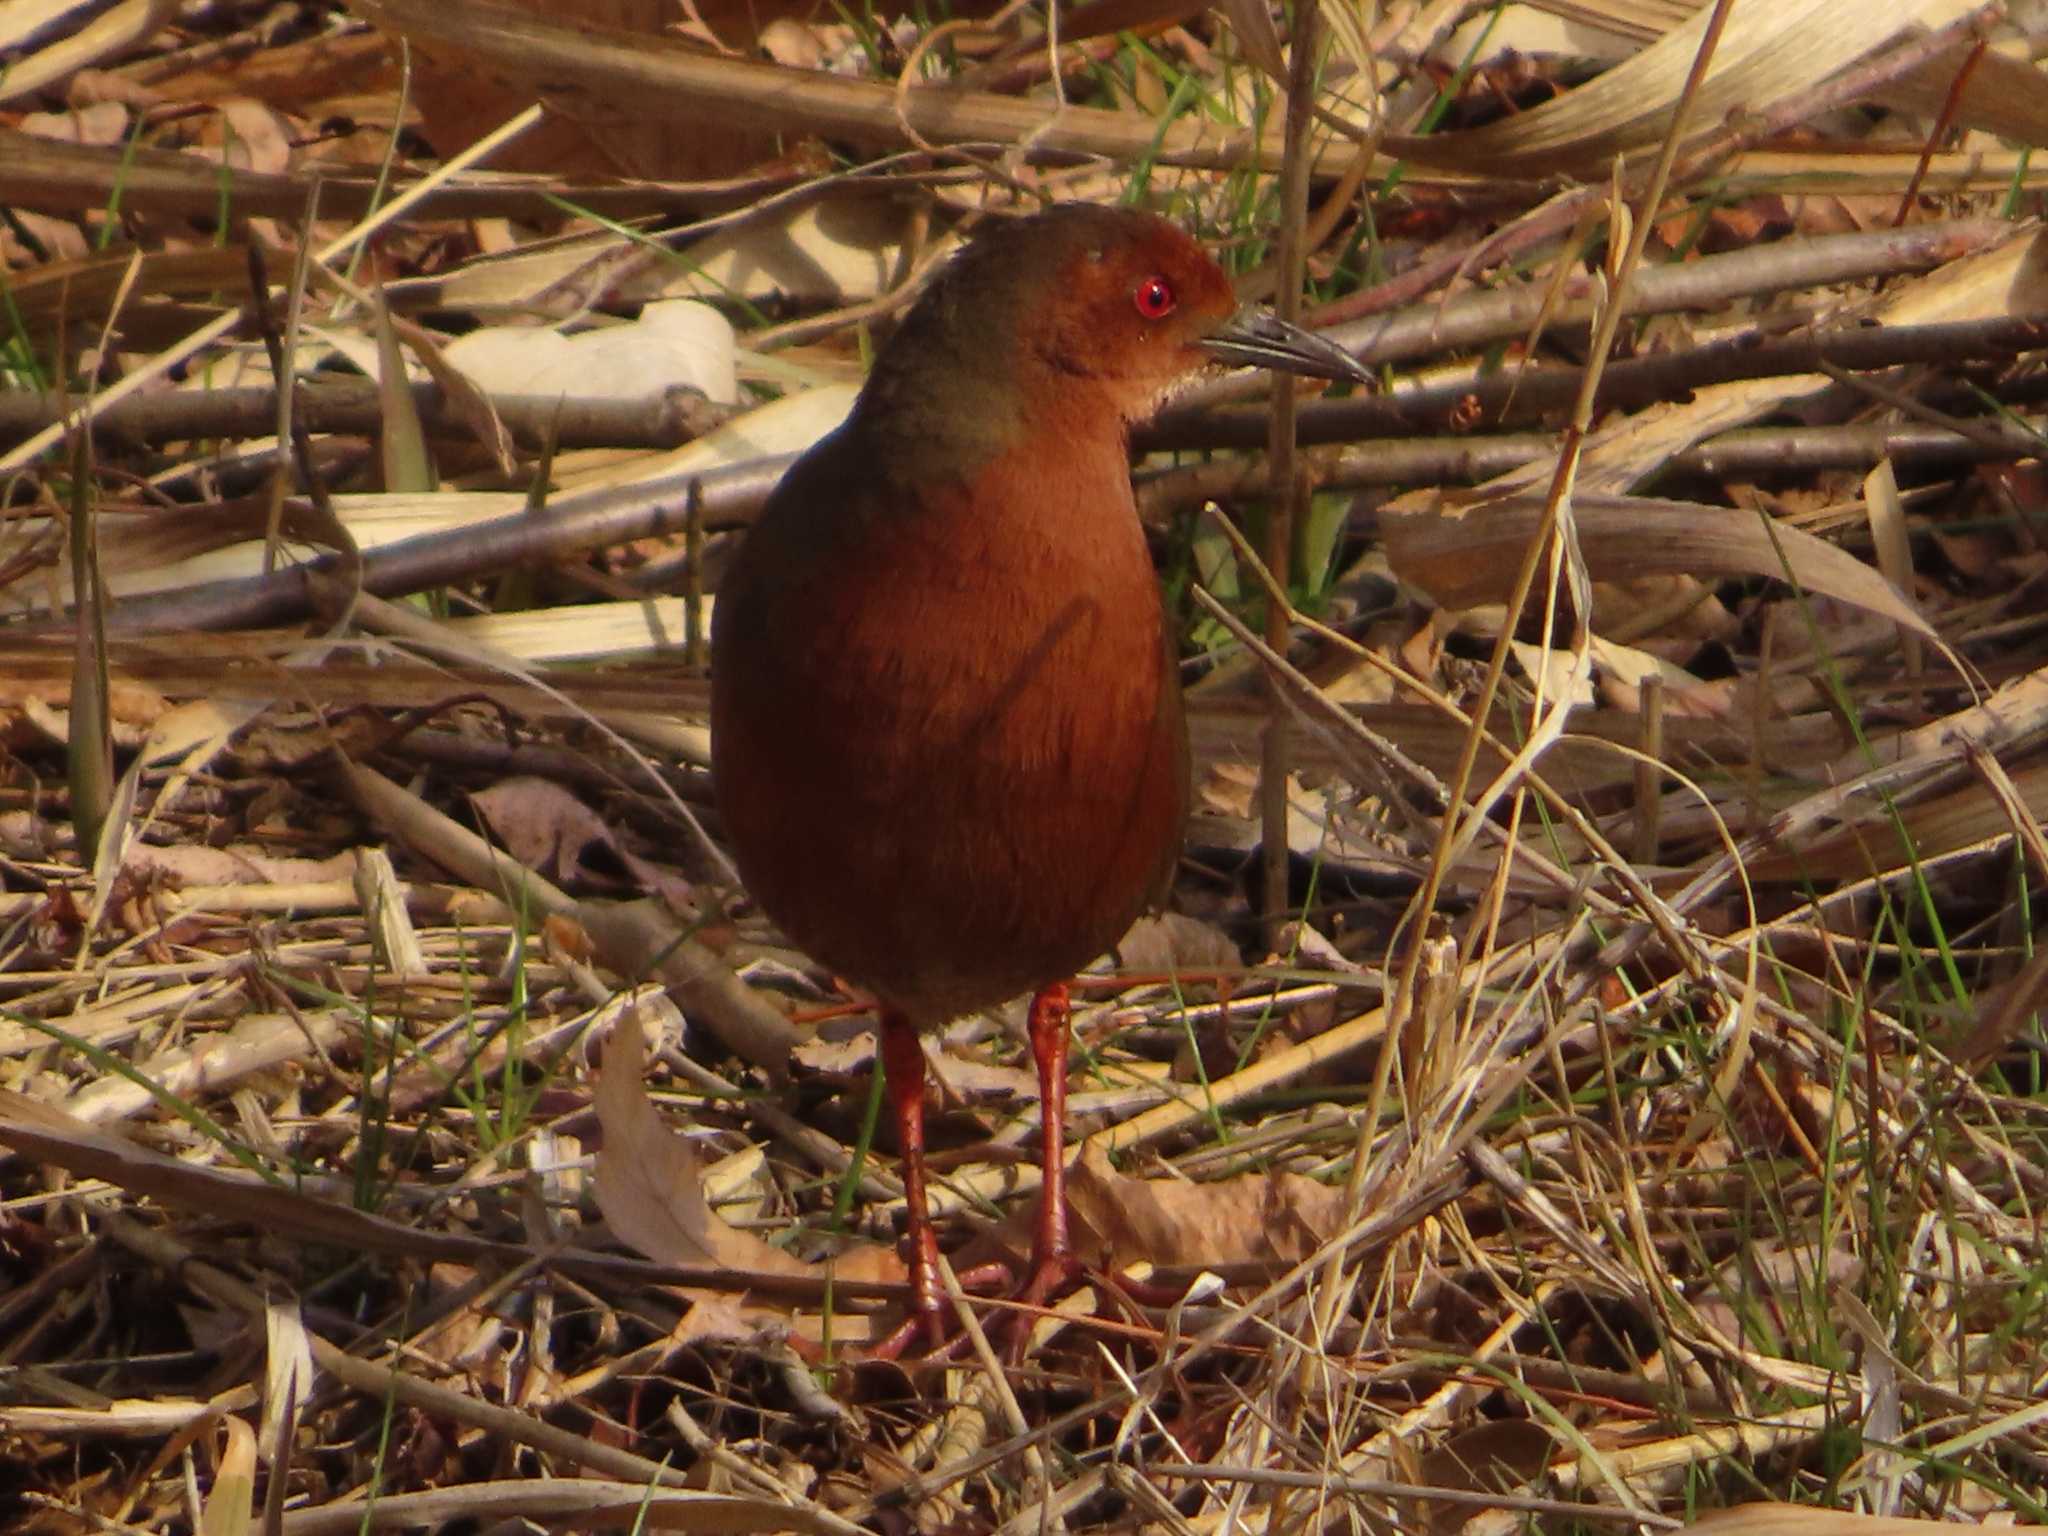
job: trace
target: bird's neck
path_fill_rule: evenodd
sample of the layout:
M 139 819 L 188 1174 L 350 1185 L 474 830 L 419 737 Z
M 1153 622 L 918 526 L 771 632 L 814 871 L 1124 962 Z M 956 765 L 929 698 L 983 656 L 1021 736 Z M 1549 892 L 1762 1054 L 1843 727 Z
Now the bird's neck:
M 1060 373 L 1013 347 L 976 359 L 959 352 L 942 360 L 922 356 L 917 367 L 886 369 L 879 365 L 863 394 L 859 413 L 863 432 L 877 461 L 926 480 L 973 484 L 995 463 L 1028 461 L 1035 451 L 1072 465 L 1112 466 L 1115 474 L 1124 475 L 1129 429 L 1121 404 L 1095 380 Z

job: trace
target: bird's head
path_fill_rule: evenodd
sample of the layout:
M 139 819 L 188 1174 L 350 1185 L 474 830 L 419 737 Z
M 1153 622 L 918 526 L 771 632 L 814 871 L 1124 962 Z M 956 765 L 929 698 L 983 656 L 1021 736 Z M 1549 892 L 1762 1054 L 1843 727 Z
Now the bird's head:
M 1240 308 L 1228 277 L 1198 243 L 1174 224 L 1149 214 L 1075 202 L 991 228 L 951 262 L 916 305 L 878 365 L 878 376 L 910 364 L 927 371 L 941 358 L 960 380 L 1009 380 L 1025 392 L 1088 392 L 1100 397 L 1124 423 L 1144 419 L 1178 386 L 1217 361 L 1243 363 L 1324 377 L 1370 381 L 1361 366 L 1332 344 L 1257 310 Z

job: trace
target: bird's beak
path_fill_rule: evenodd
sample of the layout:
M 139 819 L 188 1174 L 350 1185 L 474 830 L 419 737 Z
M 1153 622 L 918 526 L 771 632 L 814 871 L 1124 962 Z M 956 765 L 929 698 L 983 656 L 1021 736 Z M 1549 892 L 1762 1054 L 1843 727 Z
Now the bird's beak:
M 1227 323 L 1200 340 L 1200 346 L 1220 361 L 1242 365 L 1264 367 L 1290 373 L 1373 385 L 1376 381 L 1369 370 L 1333 342 L 1284 321 L 1263 308 L 1250 305 L 1240 308 Z

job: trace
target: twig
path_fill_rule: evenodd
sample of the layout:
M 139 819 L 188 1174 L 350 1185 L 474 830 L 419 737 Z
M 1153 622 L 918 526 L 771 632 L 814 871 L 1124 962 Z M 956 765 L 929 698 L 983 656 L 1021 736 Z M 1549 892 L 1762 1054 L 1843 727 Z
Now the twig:
M 1743 298 L 1925 271 L 2014 239 L 2029 238 L 2026 231 L 2002 220 L 1978 219 L 1916 225 L 1908 228 L 1790 240 L 1674 265 L 1638 269 L 1621 304 L 1624 318 L 1694 309 L 1711 310 Z M 1521 285 L 1501 291 L 1466 295 L 1444 304 L 1423 304 L 1326 328 L 1329 337 L 1370 365 L 1483 346 L 1525 336 L 1542 315 L 1548 298 L 1543 285 Z M 1551 335 L 1568 335 L 1591 324 L 1594 307 L 1594 280 L 1582 275 L 1571 280 L 1545 327 Z M 1256 375 L 1234 375 L 1186 395 L 1185 404 L 1215 404 L 1255 392 L 1260 386 Z
M 2009 427 L 1997 433 L 1978 431 L 1967 436 L 1940 428 L 1889 424 L 1852 424 L 1832 427 L 1751 428 L 1732 430 L 1673 456 L 1664 464 L 1667 475 L 1698 475 L 1712 480 L 1829 469 L 1866 469 L 1885 456 L 1900 464 L 1933 465 L 2035 458 L 2044 454 L 2042 435 Z M 1478 483 L 1555 454 L 1555 438 L 1550 434 L 1522 433 L 1469 438 L 1411 439 L 1369 442 L 1314 459 L 1313 484 L 1320 489 Z M 1256 464 L 1223 460 L 1165 471 L 1142 481 L 1139 494 L 1140 513 L 1149 524 L 1164 524 L 1176 511 L 1208 501 L 1255 497 L 1264 491 L 1264 471 Z
M 400 541 L 363 554 L 362 589 L 376 595 L 397 596 L 435 586 L 452 585 L 509 567 L 556 562 L 616 543 L 682 532 L 687 524 L 686 498 L 693 482 L 701 481 L 706 524 L 729 526 L 752 516 L 787 466 L 790 455 L 766 457 L 722 471 L 674 476 L 557 500 L 545 518 L 519 512 L 483 523 Z M 305 573 L 338 570 L 338 557 L 325 555 L 299 568 L 124 601 L 113 616 L 115 628 L 129 631 L 208 630 L 286 623 L 303 616 L 313 604 Z
M 528 446 L 538 449 L 560 413 L 560 448 L 609 447 L 674 448 L 728 420 L 734 412 L 682 388 L 633 400 L 564 398 L 532 395 L 492 395 L 489 400 L 507 427 Z M 263 438 L 275 432 L 276 390 L 250 387 L 133 396 L 102 414 L 96 425 L 100 437 L 146 444 Z M 294 405 L 294 420 L 310 432 L 374 435 L 381 427 L 381 408 L 375 382 L 352 380 L 300 385 Z M 19 441 L 58 420 L 54 402 L 23 392 L 0 395 L 0 442 Z M 424 381 L 411 387 L 426 429 L 464 438 L 472 437 L 437 385 Z
M 1299 323 L 1307 251 L 1304 247 L 1308 191 L 1308 134 L 1312 123 L 1320 36 L 1318 0 L 1298 0 L 1290 42 L 1285 127 L 1286 152 L 1280 179 L 1276 272 L 1278 313 L 1288 323 Z M 1288 813 L 1289 741 L 1285 699 L 1277 686 L 1270 686 L 1260 771 L 1263 892 L 1261 908 L 1270 944 L 1276 946 L 1287 911 L 1289 866 Z M 1306 488 L 1295 468 L 1295 390 L 1284 381 L 1274 392 L 1268 415 L 1268 491 L 1265 560 L 1284 585 L 1291 577 L 1295 515 L 1306 499 Z M 1265 624 L 1266 643 L 1284 654 L 1288 641 L 1287 615 L 1279 604 L 1268 603 Z

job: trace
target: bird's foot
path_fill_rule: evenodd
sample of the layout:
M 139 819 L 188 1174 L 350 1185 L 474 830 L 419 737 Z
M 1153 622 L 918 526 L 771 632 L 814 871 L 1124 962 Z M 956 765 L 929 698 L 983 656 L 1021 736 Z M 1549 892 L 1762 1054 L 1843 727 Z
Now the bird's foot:
M 896 1360 L 902 1358 L 922 1334 L 930 1347 L 924 1358 L 941 1362 L 957 1355 L 965 1346 L 966 1336 L 955 1329 L 955 1313 L 937 1288 L 935 1272 L 933 1288 L 927 1293 L 913 1282 L 913 1301 L 902 1323 L 863 1353 L 863 1360 Z M 955 1277 L 962 1290 L 970 1294 L 993 1294 L 1010 1281 L 1012 1271 L 1006 1264 L 992 1263 L 965 1270 Z
M 1013 1367 L 1022 1363 L 1040 1317 L 1051 1303 L 1084 1279 L 1086 1271 L 1069 1250 L 1035 1254 L 1025 1285 L 1013 1296 L 1014 1307 L 1007 1310 L 1002 1325 L 1008 1333 L 1006 1362 Z
M 1050 1305 L 1086 1277 L 1082 1265 L 1067 1252 L 1036 1257 L 1023 1284 L 1011 1290 L 984 1327 L 1007 1366 L 1022 1364 L 1036 1327 Z M 861 1356 L 867 1360 L 899 1360 L 913 1349 L 921 1334 L 930 1346 L 918 1359 L 932 1364 L 959 1360 L 971 1352 L 971 1340 L 942 1301 L 927 1310 L 914 1302 L 908 1314 L 900 1324 Z M 1014 1273 L 1007 1265 L 994 1263 L 963 1272 L 957 1278 L 963 1292 L 990 1297 L 1000 1295 Z
M 913 1309 L 898 1326 L 856 1357 L 860 1362 L 894 1361 L 901 1358 L 921 1333 L 935 1340 L 934 1348 L 943 1347 L 944 1333 L 943 1319 L 938 1313 L 924 1313 Z

